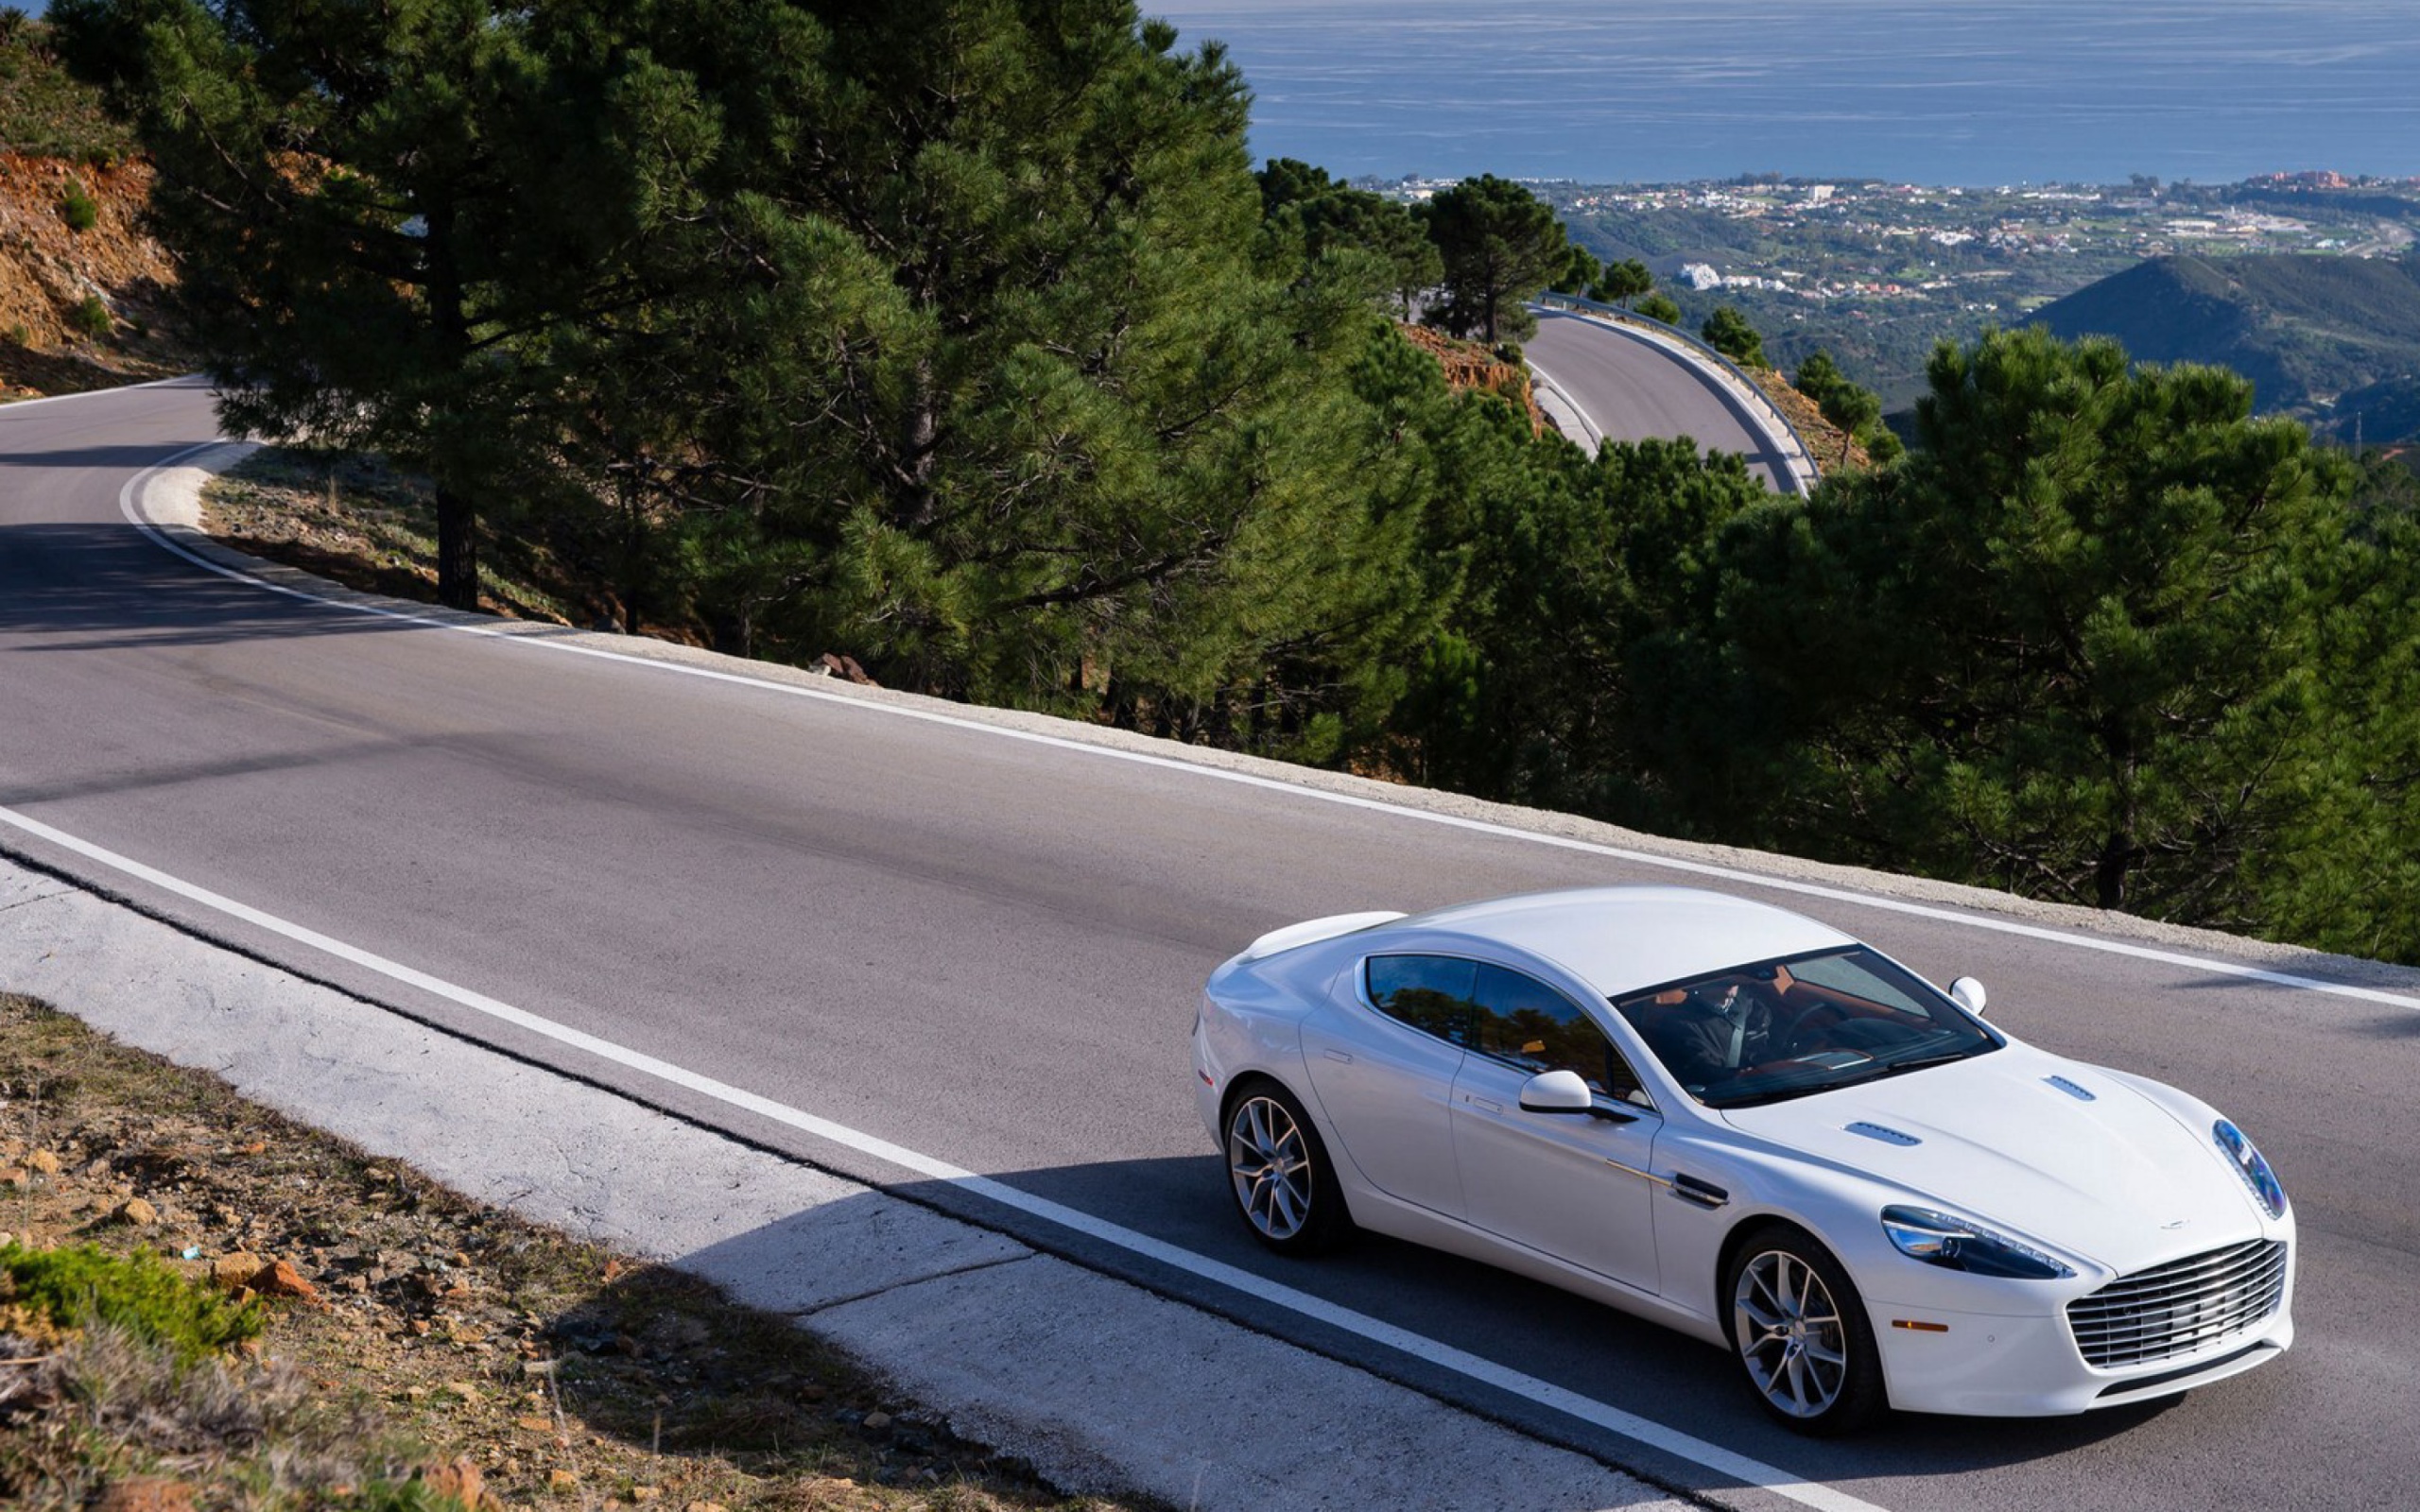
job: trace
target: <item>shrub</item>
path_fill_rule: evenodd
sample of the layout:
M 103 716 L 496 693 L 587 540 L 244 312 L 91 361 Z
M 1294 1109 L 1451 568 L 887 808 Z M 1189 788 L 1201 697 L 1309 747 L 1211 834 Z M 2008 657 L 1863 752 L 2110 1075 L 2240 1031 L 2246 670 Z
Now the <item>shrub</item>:
M 70 324 L 77 330 L 89 336 L 96 338 L 106 335 L 112 327 L 113 319 L 106 302 L 98 295 L 88 295 L 70 314 Z
M 1677 303 L 1667 296 L 1660 293 L 1655 293 L 1639 300 L 1635 307 L 1635 314 L 1670 325 L 1678 325 L 1683 318 L 1683 312 Z
M 1701 327 L 1701 337 L 1706 344 L 1744 368 L 1762 368 L 1770 366 L 1762 351 L 1760 335 L 1743 314 L 1734 306 L 1724 305 L 1717 308 Z
M 61 215 L 73 232 L 81 232 L 93 229 L 99 219 L 99 207 L 78 180 L 71 177 L 66 182 L 60 200 Z
M 265 1323 L 257 1301 L 236 1304 L 206 1287 L 185 1280 L 147 1248 L 126 1257 L 110 1256 L 92 1244 L 36 1251 L 14 1242 L 0 1247 L 0 1275 L 17 1305 L 39 1312 L 62 1329 L 101 1321 L 166 1349 L 189 1362 L 259 1334 Z

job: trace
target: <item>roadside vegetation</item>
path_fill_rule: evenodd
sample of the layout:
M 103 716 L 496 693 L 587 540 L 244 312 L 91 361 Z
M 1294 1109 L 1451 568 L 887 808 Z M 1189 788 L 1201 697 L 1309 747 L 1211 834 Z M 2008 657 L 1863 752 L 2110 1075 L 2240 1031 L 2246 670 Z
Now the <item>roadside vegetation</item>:
M 1106 1512 L 1135 1503 L 1063 1499 L 1015 1463 L 967 1443 L 786 1320 L 734 1306 L 706 1285 L 468 1203 L 400 1164 L 380 1161 L 240 1099 L 216 1079 L 124 1048 L 27 998 L 0 992 L 0 1503 L 27 1512 L 497 1512 L 506 1507 L 812 1512 Z
M 1933 352 L 1904 456 L 1872 393 L 1811 352 L 1795 368 L 1830 474 L 1812 500 L 1771 498 L 1739 461 L 1661 441 L 1581 453 L 1483 382 L 1456 387 L 1395 323 L 1408 313 L 1479 345 L 1469 369 L 1517 365 L 1526 295 L 1553 284 L 1679 318 L 1639 263 L 1599 264 L 1525 186 L 1483 176 L 1406 207 L 1296 162 L 1250 166 L 1246 83 L 1215 43 L 1192 49 L 1124 1 L 932 0 L 893 8 L 408 0 L 375 16 L 173 0 L 59 0 L 60 51 L 131 114 L 162 177 L 152 204 L 233 426 L 387 458 L 427 482 L 418 519 L 442 602 L 481 603 L 487 558 L 544 595 L 524 609 L 786 661 L 849 658 L 885 684 L 1579 812 L 1658 832 L 1855 861 L 2392 959 L 2420 961 L 2418 580 L 2410 495 L 2289 421 L 2254 419 L 2251 386 L 2219 368 L 2138 369 L 2113 343 L 1998 331 Z M 1703 333 L 1750 367 L 1769 359 L 1745 311 L 1716 309 Z

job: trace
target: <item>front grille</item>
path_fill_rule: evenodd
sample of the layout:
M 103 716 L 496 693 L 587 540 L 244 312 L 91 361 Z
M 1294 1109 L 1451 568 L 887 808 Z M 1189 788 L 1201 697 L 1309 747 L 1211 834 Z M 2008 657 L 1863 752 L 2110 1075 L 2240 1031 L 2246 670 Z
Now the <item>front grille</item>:
M 2121 1278 L 2066 1306 L 2070 1327 L 2085 1361 L 2098 1367 L 2122 1367 L 2191 1354 L 2256 1325 L 2276 1311 L 2282 1297 L 2287 1269 L 2287 1246 L 2280 1241 L 2256 1240 L 2190 1257 Z

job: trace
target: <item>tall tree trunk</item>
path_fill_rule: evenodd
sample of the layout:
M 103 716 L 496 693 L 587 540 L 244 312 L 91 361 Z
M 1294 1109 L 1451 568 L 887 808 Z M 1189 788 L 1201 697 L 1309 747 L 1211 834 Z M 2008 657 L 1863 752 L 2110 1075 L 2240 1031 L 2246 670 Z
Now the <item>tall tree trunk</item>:
M 476 507 L 472 497 L 461 490 L 456 473 L 459 456 L 441 455 L 436 458 L 437 489 L 439 599 L 449 608 L 475 611 L 478 608 Z M 470 323 L 463 284 L 451 243 L 456 218 L 453 203 L 441 199 L 426 210 L 430 310 L 443 355 L 458 382 L 467 369 L 471 349 Z M 441 410 L 436 421 L 440 445 L 449 452 L 460 446 L 460 438 L 447 434 Z
M 2121 910 L 2125 902 L 2127 878 L 2134 864 L 2142 852 L 2125 831 L 2113 831 L 2107 837 L 2095 868 L 2095 883 L 2098 906 L 2105 910 Z
M 906 419 L 900 472 L 904 491 L 893 519 L 903 529 L 919 534 L 939 513 L 939 502 L 933 482 L 939 444 L 941 398 L 930 360 L 918 363 L 915 371 L 915 399 Z
M 478 608 L 475 509 L 469 500 L 454 488 L 441 483 L 435 490 L 438 528 L 439 600 L 449 608 L 475 611 Z

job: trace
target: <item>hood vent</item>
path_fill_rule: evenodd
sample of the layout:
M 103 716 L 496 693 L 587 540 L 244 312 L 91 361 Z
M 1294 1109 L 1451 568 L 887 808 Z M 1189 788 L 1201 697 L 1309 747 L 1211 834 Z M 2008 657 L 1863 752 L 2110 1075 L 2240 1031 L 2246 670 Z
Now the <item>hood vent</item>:
M 1913 1146 L 1923 1143 L 1919 1138 L 1887 1126 L 1861 1121 L 1845 1125 L 1845 1131 L 1876 1140 L 1882 1143 L 1903 1146 Z
M 2048 1084 L 2083 1102 L 2097 1101 L 2097 1094 L 2064 1076 L 2054 1074 L 2044 1078 Z

